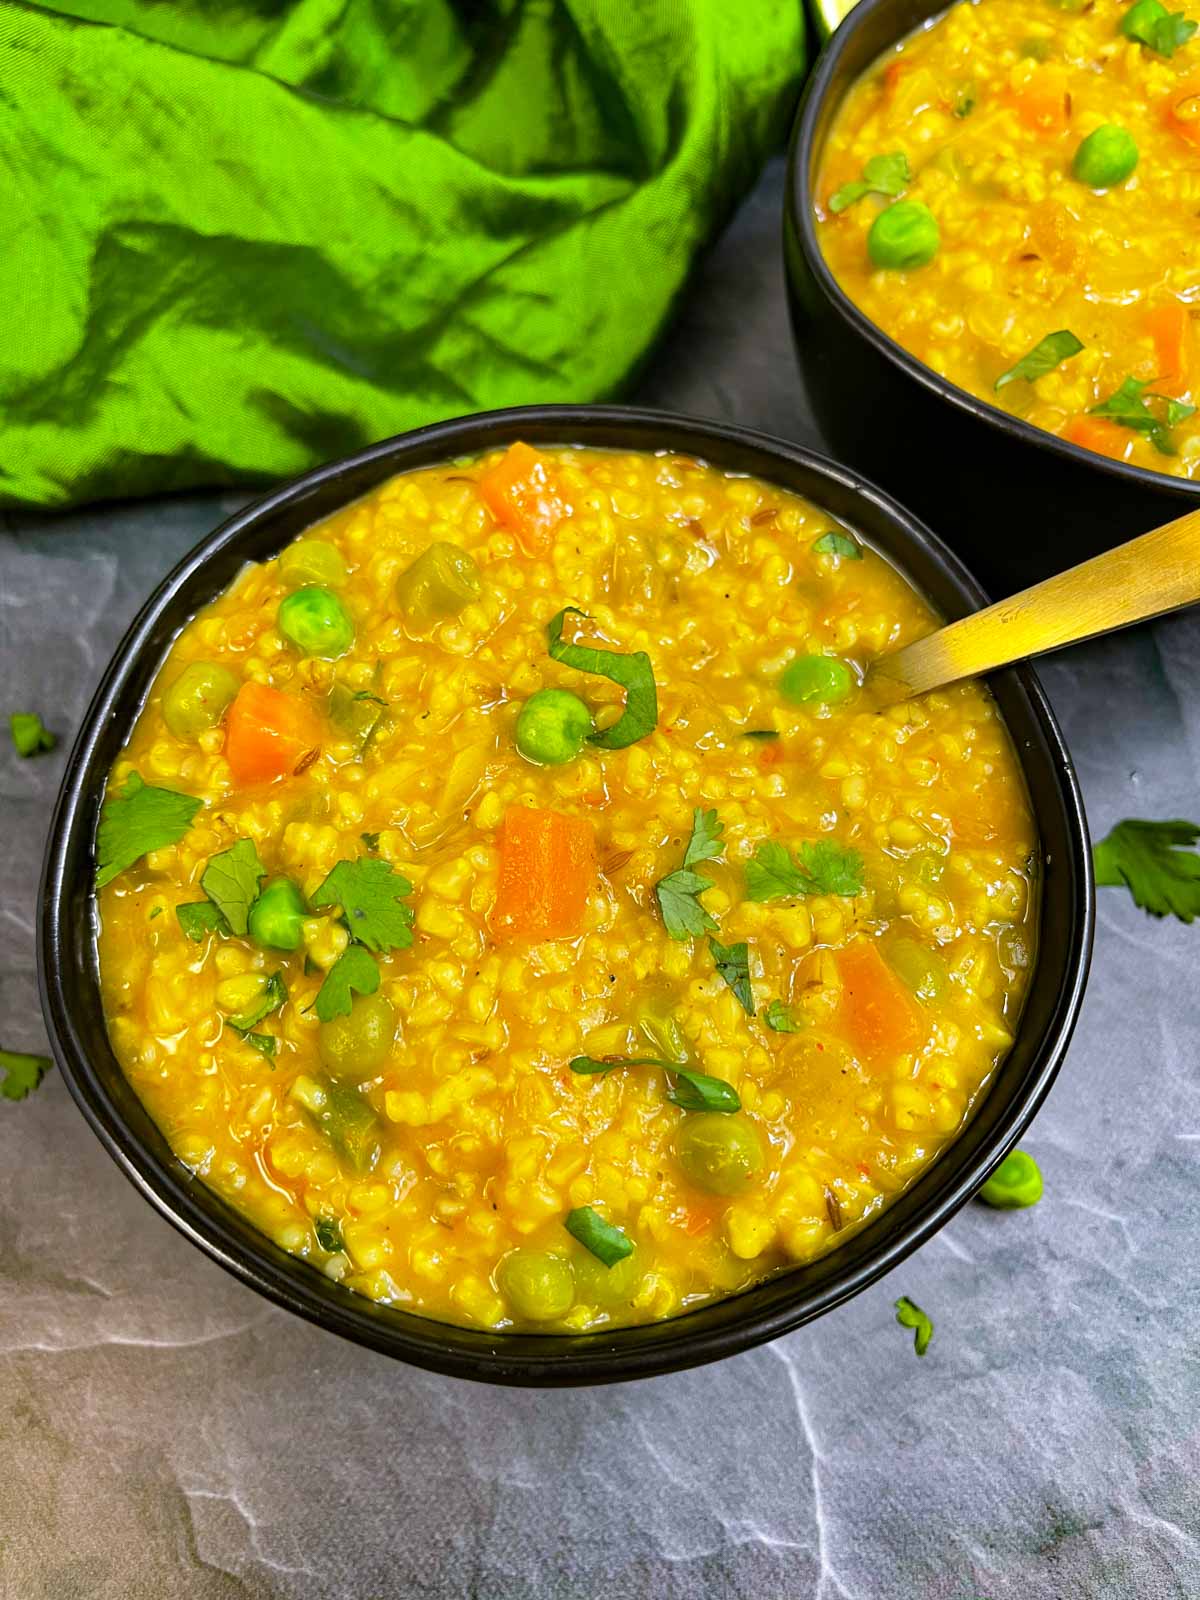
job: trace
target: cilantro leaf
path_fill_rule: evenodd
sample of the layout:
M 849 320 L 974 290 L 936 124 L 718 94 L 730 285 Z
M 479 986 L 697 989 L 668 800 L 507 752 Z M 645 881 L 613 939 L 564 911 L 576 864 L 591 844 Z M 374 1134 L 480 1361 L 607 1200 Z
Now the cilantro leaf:
M 176 908 L 177 919 L 182 930 L 190 941 L 200 943 L 211 933 L 229 933 L 230 929 L 225 917 L 217 905 L 208 900 L 178 904 Z
M 689 868 L 700 862 L 721 858 L 725 847 L 720 841 L 725 828 L 715 809 L 706 811 L 696 807 L 693 814 L 693 828 L 684 856 L 684 869 Z
M 561 637 L 565 617 L 570 613 L 587 620 L 587 613 L 569 605 L 559 611 L 547 625 L 548 649 L 552 658 L 578 670 L 606 677 L 626 690 L 624 713 L 612 727 L 588 735 L 589 742 L 606 749 L 626 748 L 655 730 L 658 718 L 657 690 L 651 661 L 646 652 L 621 653 L 573 643 L 563 643 Z
M 336 1254 L 344 1250 L 344 1243 L 340 1223 L 334 1218 L 319 1214 L 314 1220 L 314 1229 L 318 1243 L 321 1249 L 330 1254 Z
M 230 1026 L 243 1037 L 247 1036 L 254 1027 L 268 1015 L 283 1005 L 287 999 L 287 991 L 281 972 L 277 971 L 268 978 L 260 998 L 244 1012 L 228 1019 Z
M 749 1016 L 754 1017 L 755 1011 L 750 980 L 748 954 L 748 944 L 743 941 L 727 947 L 722 945 L 710 936 L 708 941 L 718 972 Z
M 124 870 L 147 854 L 178 842 L 185 836 L 201 803 L 199 799 L 176 791 L 146 785 L 138 773 L 131 773 L 121 791 L 109 793 L 102 808 L 96 843 L 97 864 L 96 887 L 103 887 Z
M 386 862 L 373 858 L 338 861 L 312 898 L 312 906 L 318 909 L 337 904 L 341 907 L 352 938 L 377 954 L 408 948 L 413 942 L 413 911 L 402 899 L 412 893 L 412 884 Z
M 1096 880 L 1100 886 L 1127 886 L 1138 906 L 1156 917 L 1170 914 L 1189 924 L 1200 912 L 1200 854 L 1193 853 L 1200 836 L 1200 826 L 1183 820 L 1154 822 L 1127 818 L 1116 825 L 1093 849 Z
M 715 810 L 706 812 L 696 807 L 693 813 L 693 828 L 685 852 L 683 868 L 665 876 L 654 887 L 668 936 L 679 941 L 703 935 L 717 928 L 717 923 L 699 902 L 699 896 L 714 886 L 711 878 L 690 870 L 693 863 L 720 858 L 724 847 L 720 842 L 723 826 Z
M 731 1113 L 741 1110 L 740 1098 L 735 1088 L 724 1080 L 696 1070 L 677 1066 L 672 1069 L 675 1081 L 667 1092 L 667 1100 L 685 1110 L 705 1112 Z
M 742 731 L 742 737 L 753 739 L 757 741 L 771 741 L 779 739 L 781 736 L 779 731 L 775 729 L 748 729 Z
M 51 1060 L 46 1057 L 0 1049 L 0 1065 L 5 1075 L 0 1084 L 0 1096 L 13 1102 L 23 1100 L 38 1087 L 45 1074 L 52 1066 Z
M 277 1049 L 277 1040 L 273 1035 L 242 1029 L 231 1023 L 242 1038 L 244 1042 L 268 1059 L 274 1060 Z
M 583 1075 L 605 1074 L 618 1068 L 629 1066 L 648 1065 L 660 1067 L 673 1072 L 679 1068 L 678 1062 L 656 1057 L 629 1057 L 617 1055 L 595 1058 L 584 1055 L 572 1058 L 568 1064 L 571 1071 Z
M 811 547 L 812 553 L 835 555 L 848 560 L 862 560 L 862 548 L 854 538 L 839 530 L 830 530 L 816 538 Z
M 778 841 L 762 841 L 745 868 L 747 896 L 752 902 L 819 894 L 851 896 L 862 892 L 862 857 L 855 850 L 841 847 L 828 839 L 800 844 L 798 863 Z
M 1159 452 L 1169 456 L 1177 453 L 1168 430 L 1195 413 L 1195 407 L 1169 397 L 1147 392 L 1148 383 L 1128 376 L 1113 394 L 1089 410 L 1089 414 L 1105 417 L 1119 425 L 1144 434 Z M 1151 401 L 1159 403 L 1152 408 Z
M 39 714 L 33 713 L 13 712 L 9 718 L 11 738 L 18 755 L 26 759 L 39 753 L 53 750 L 57 742 L 56 737 L 46 729 Z
M 895 1302 L 896 1320 L 900 1325 L 914 1330 L 914 1347 L 917 1355 L 924 1357 L 934 1334 L 934 1326 L 929 1316 L 907 1297 L 902 1297 Z
M 800 1031 L 803 1025 L 793 1018 L 788 1009 L 780 999 L 771 1000 L 763 1015 L 763 1019 L 769 1029 L 777 1032 L 792 1033 Z
M 380 982 L 380 970 L 373 956 L 361 945 L 351 944 L 329 970 L 316 997 L 315 1008 L 319 1021 L 327 1022 L 338 1016 L 350 1014 L 352 1005 L 352 991 L 362 995 L 375 994 Z
M 360 836 L 365 847 L 369 852 L 374 853 L 378 851 L 381 836 L 380 832 L 363 832 Z
M 875 194 L 895 198 L 903 193 L 912 180 L 912 175 L 906 155 L 902 151 L 871 157 L 864 165 L 862 178 L 845 184 L 832 195 L 827 208 L 837 215 L 868 194 Z
M 1023 357 L 996 380 L 994 387 L 997 391 L 1012 381 L 1023 380 L 1031 382 L 1057 368 L 1061 363 L 1082 351 L 1085 345 L 1071 332 L 1064 329 L 1046 335 Z
M 1182 13 L 1168 13 L 1161 0 L 1137 0 L 1119 24 L 1119 31 L 1127 37 L 1136 40 L 1164 57 L 1169 58 L 1196 33 L 1197 25 Z
M 254 842 L 246 837 L 238 840 L 228 849 L 210 858 L 201 879 L 201 886 L 222 915 L 234 935 L 245 936 L 248 930 L 248 916 L 251 906 L 258 895 L 260 881 L 267 872 L 259 858 Z

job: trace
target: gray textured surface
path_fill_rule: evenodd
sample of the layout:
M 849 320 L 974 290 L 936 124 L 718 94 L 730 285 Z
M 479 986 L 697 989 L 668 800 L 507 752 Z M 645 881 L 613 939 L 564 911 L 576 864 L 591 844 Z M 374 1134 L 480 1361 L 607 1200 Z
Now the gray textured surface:
M 234 1283 L 159 1220 L 112 1167 L 53 1075 L 29 1103 L 0 1107 L 0 1595 L 5 1600 L 391 1600 L 396 1597 L 496 1600 L 972 1600 L 1187 1600 L 1200 1594 L 1200 1424 L 1196 967 L 1200 929 L 1151 922 L 1117 890 L 1102 895 L 1096 963 L 1080 1029 L 1058 1084 L 1027 1142 L 1045 1169 L 1049 1194 L 1035 1212 L 1003 1216 L 973 1206 L 891 1278 L 810 1328 L 759 1352 L 691 1373 L 608 1390 L 542 1394 L 493 1391 L 412 1372 L 299 1323 Z M 156 578 L 236 501 L 212 497 L 77 516 L 49 526 L 11 518 L 0 537 L 0 708 L 38 708 L 69 737 L 109 651 Z M 1196 816 L 1200 742 L 1200 621 L 1188 617 L 1072 653 L 1044 673 L 1076 758 L 1095 830 L 1122 815 Z M 776 169 L 701 274 L 676 334 L 643 384 L 643 399 L 809 437 L 787 340 L 778 258 Z M 41 1049 L 32 955 L 38 856 L 62 755 L 24 763 L 0 753 L 0 1014 L 5 1045 Z M 919 1363 L 890 1309 L 897 1294 L 910 1293 L 937 1321 L 933 1350 Z

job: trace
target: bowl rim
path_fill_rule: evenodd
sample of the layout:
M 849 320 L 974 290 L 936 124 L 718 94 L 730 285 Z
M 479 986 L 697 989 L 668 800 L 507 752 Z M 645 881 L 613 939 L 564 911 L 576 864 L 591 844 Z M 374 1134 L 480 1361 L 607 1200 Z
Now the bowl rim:
M 826 44 L 806 84 L 790 137 L 785 188 L 785 219 L 793 231 L 809 273 L 834 312 L 876 352 L 926 390 L 1015 441 L 1059 455 L 1081 466 L 1158 493 L 1188 499 L 1200 497 L 1200 479 L 1180 478 L 1106 457 L 1020 419 L 943 377 L 900 346 L 853 302 L 836 280 L 825 259 L 816 234 L 813 173 L 825 143 L 818 144 L 819 125 L 836 111 L 830 100 L 842 62 L 861 32 L 877 14 L 901 3 L 913 7 L 914 0 L 857 0 Z M 930 9 L 920 22 L 905 25 L 892 40 L 893 45 L 952 9 L 957 0 L 915 0 Z
M 909 1221 L 855 1266 L 835 1269 L 854 1241 L 822 1258 L 829 1281 L 815 1291 L 805 1282 L 805 1265 L 664 1321 L 580 1335 L 487 1333 L 388 1307 L 332 1285 L 310 1264 L 281 1250 L 167 1151 L 160 1158 L 131 1126 L 89 1050 L 73 998 L 80 984 L 95 1008 L 101 1006 L 93 937 L 72 934 L 65 913 L 72 853 L 91 863 L 97 802 L 109 769 L 100 742 L 116 739 L 118 749 L 141 707 L 141 693 L 126 707 L 132 676 L 144 669 L 156 625 L 169 616 L 180 590 L 224 553 L 234 552 L 278 512 L 298 507 L 318 489 L 335 487 L 362 467 L 381 470 L 377 479 L 532 436 L 537 442 L 693 454 L 733 471 L 721 457 L 742 450 L 795 466 L 883 519 L 914 560 L 925 559 L 966 608 L 987 598 L 956 555 L 873 483 L 811 449 L 731 424 L 636 407 L 539 405 L 488 412 L 429 425 L 316 469 L 244 507 L 199 541 L 155 588 L 126 631 L 105 669 L 70 752 L 48 834 L 39 898 L 38 977 L 48 1036 L 69 1091 L 110 1156 L 159 1214 L 227 1271 L 278 1305 L 359 1344 L 446 1375 L 505 1384 L 553 1387 L 621 1381 L 695 1366 L 774 1339 L 849 1299 L 898 1265 L 967 1202 L 1020 1137 L 1052 1086 L 1079 1014 L 1092 948 L 1095 894 L 1085 813 L 1073 765 L 1039 682 L 1028 666 L 998 674 L 1021 700 L 1047 749 L 1047 781 L 1055 786 L 1068 839 L 1069 908 L 1060 976 L 1045 1031 L 1033 1047 L 1021 1089 L 1012 1094 L 983 1151 L 943 1188 L 934 1181 Z M 891 1211 L 938 1171 L 971 1124 L 857 1238 L 878 1232 Z M 170 622 L 170 640 L 196 611 L 194 607 Z M 123 1076 L 103 1031 L 109 1071 Z M 1041 965 L 1040 955 L 1026 1000 L 1026 1017 Z M 205 605 L 227 585 L 226 577 L 199 602 Z M 1025 778 L 1030 771 L 1024 751 L 1016 748 Z M 164 653 L 160 642 L 153 651 L 155 673 Z M 280 540 L 280 547 L 299 535 L 294 526 Z M 720 1310 L 743 1303 L 745 1315 Z

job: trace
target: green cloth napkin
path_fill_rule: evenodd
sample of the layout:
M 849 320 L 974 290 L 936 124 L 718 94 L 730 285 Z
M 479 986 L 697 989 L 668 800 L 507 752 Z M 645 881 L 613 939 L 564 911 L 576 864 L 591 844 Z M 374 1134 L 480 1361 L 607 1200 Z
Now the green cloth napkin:
M 514 403 L 593 400 L 617 395 L 667 321 L 691 263 L 784 135 L 805 62 L 801 0 L 233 0 L 86 0 L 39 7 L 0 0 L 0 165 L 6 193 L 6 241 L 0 256 L 0 502 L 53 508 L 108 497 L 281 477 L 433 419 Z

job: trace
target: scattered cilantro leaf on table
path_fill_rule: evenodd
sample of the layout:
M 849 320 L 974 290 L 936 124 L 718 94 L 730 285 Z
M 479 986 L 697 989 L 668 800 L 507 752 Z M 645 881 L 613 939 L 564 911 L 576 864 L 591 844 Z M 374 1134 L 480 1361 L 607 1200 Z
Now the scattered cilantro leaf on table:
M 46 729 L 38 713 L 14 712 L 9 717 L 11 738 L 18 755 L 25 758 L 53 750 L 57 743 L 56 736 Z
M 379 986 L 381 974 L 375 959 L 363 945 L 351 944 L 330 968 L 316 996 L 315 1005 L 316 1014 L 321 1022 L 327 1022 L 338 1016 L 348 1015 L 352 1007 L 352 992 L 364 995 L 374 994 Z
M 38 1087 L 52 1063 L 48 1057 L 0 1049 L 0 1068 L 5 1073 L 0 1085 L 0 1096 L 13 1102 L 23 1100 Z
M 926 1353 L 933 1336 L 934 1330 L 933 1322 L 926 1313 L 907 1297 L 902 1297 L 895 1302 L 896 1320 L 900 1325 L 914 1330 L 914 1348 L 917 1355 L 923 1357 Z
M 403 900 L 412 892 L 412 884 L 386 862 L 376 858 L 339 861 L 312 897 L 312 906 L 318 909 L 339 905 L 352 938 L 377 954 L 408 948 L 412 945 L 414 912 Z
M 185 836 L 201 803 L 199 799 L 176 791 L 146 785 L 138 773 L 131 773 L 121 790 L 109 793 L 102 808 L 97 835 L 97 888 L 102 887 L 145 855 L 178 842 Z
M 747 898 L 759 902 L 773 899 L 822 894 L 852 896 L 861 893 L 863 885 L 863 862 L 858 852 L 823 839 L 800 844 L 798 863 L 783 844 L 776 841 L 762 841 L 745 867 Z
M 1102 886 L 1127 886 L 1136 904 L 1150 914 L 1161 917 L 1169 914 L 1188 924 L 1200 913 L 1200 856 L 1194 849 L 1200 837 L 1200 826 L 1184 820 L 1151 821 L 1127 819 L 1120 822 L 1092 848 L 1097 883 Z
M 258 895 L 260 883 L 266 872 L 253 841 L 243 837 L 226 850 L 210 858 L 199 882 L 234 934 L 244 937 L 248 930 L 248 917 L 251 906 Z
M 710 936 L 709 944 L 718 972 L 725 983 L 730 987 L 738 1001 L 749 1016 L 753 1017 L 755 1013 L 749 970 L 748 943 L 743 941 L 730 946 L 724 946 Z

